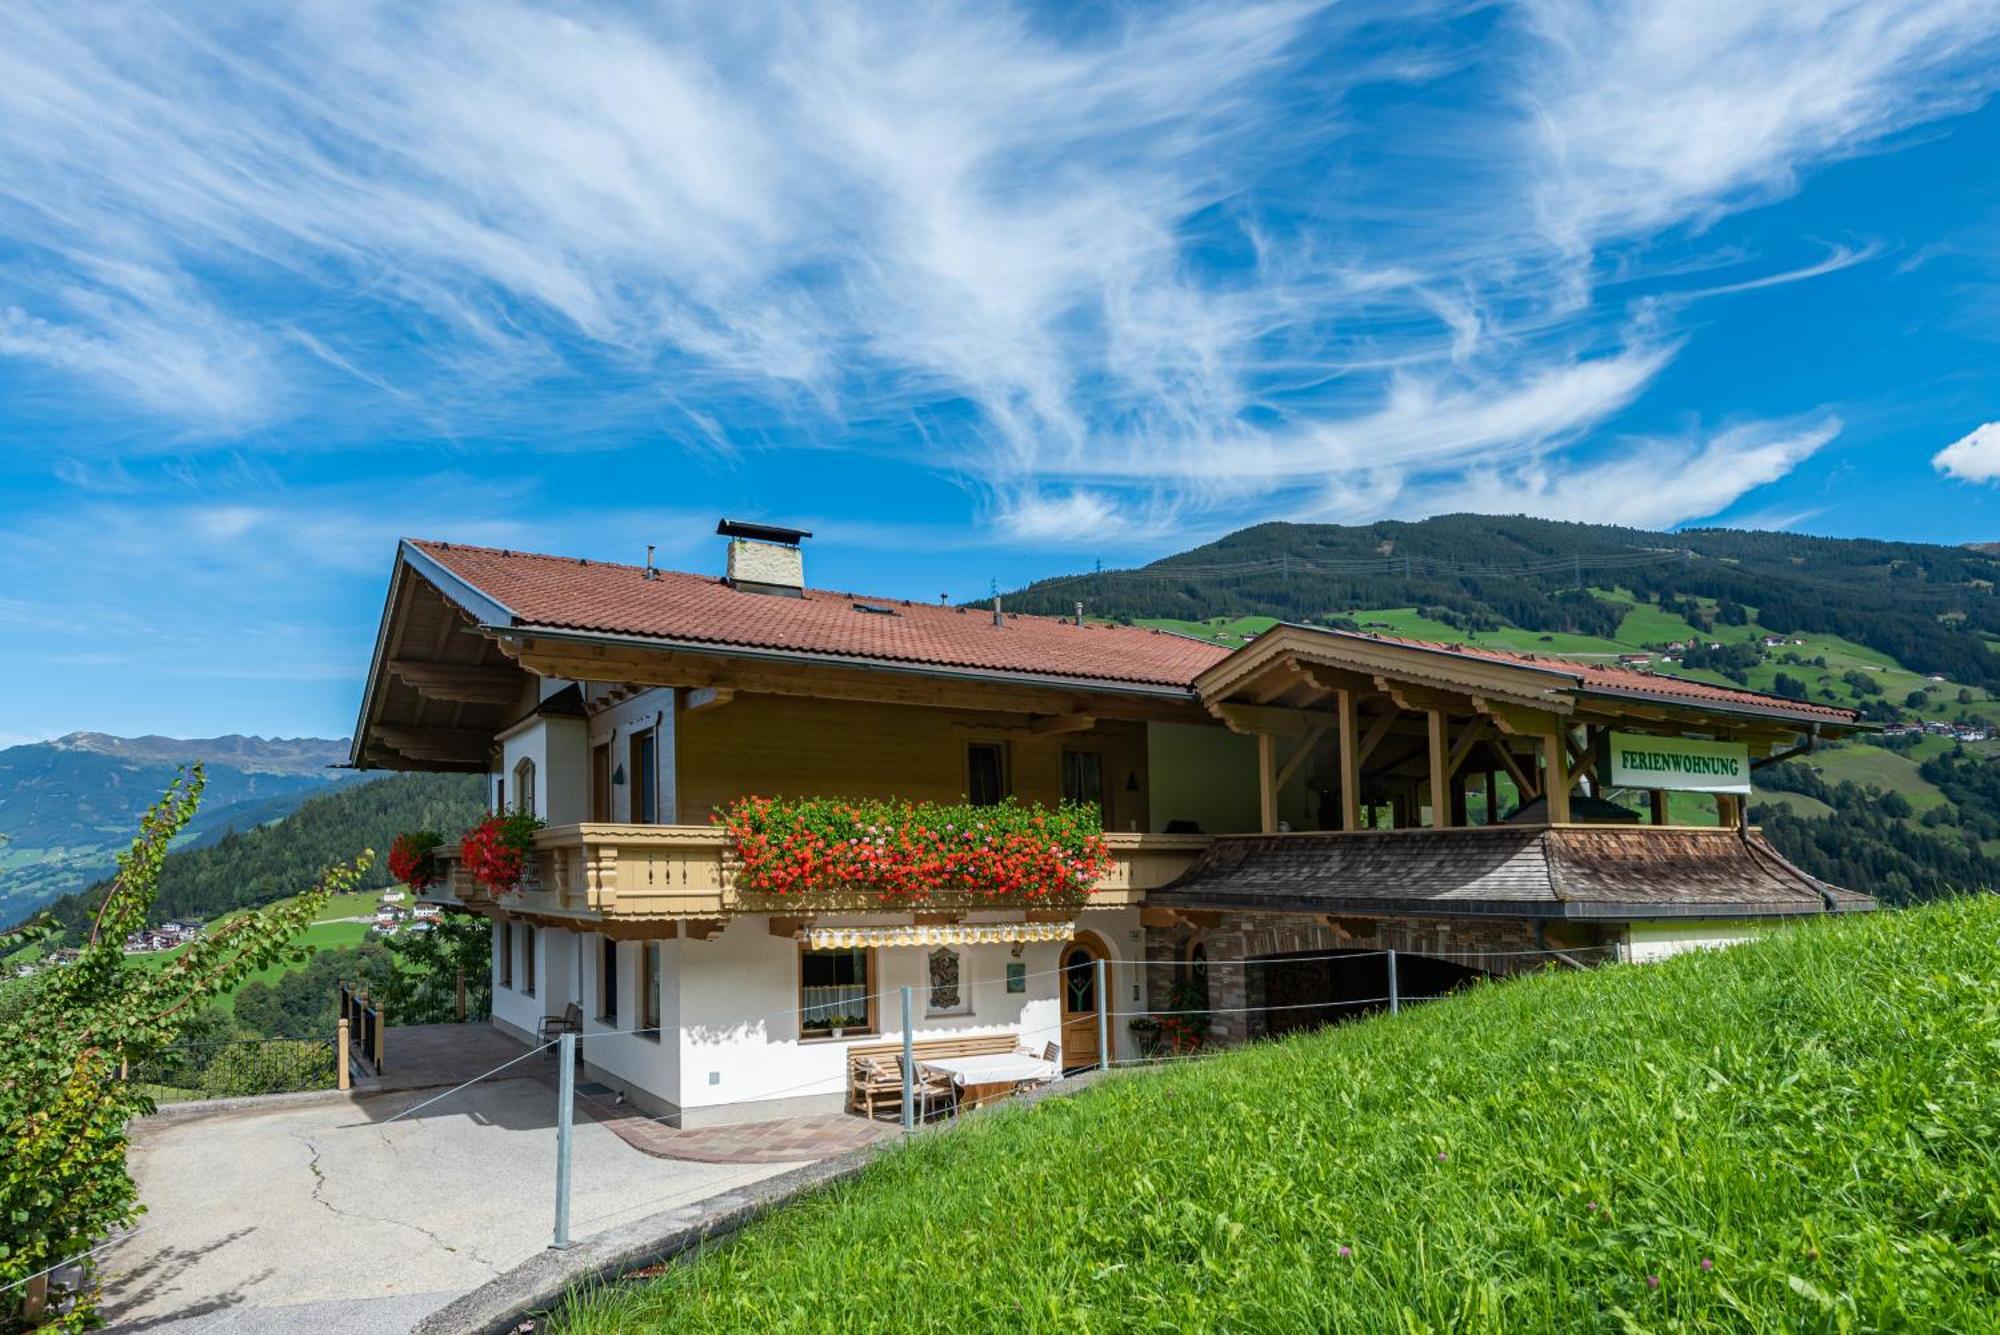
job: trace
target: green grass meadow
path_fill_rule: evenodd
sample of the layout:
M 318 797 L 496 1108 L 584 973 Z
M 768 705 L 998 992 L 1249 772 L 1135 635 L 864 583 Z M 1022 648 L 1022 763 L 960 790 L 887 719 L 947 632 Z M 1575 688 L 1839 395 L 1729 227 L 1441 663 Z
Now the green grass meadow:
M 1987 1331 L 2000 1329 L 2000 900 L 1984 898 L 1790 928 L 1756 944 L 1586 973 L 1551 973 L 1491 986 L 1403 1013 L 1170 1067 L 1123 1073 L 1070 1097 L 980 1115 L 888 1153 L 856 1180 L 783 1210 L 660 1276 L 578 1293 L 554 1321 L 562 1332 L 891 1330 L 1492 1332 Z

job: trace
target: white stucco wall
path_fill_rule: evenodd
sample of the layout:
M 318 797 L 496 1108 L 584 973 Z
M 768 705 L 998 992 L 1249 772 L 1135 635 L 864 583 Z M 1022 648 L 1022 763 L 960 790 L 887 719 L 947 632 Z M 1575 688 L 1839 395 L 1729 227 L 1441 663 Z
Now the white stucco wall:
M 685 944 L 678 940 L 661 941 L 661 1021 L 657 1034 L 625 1032 L 644 1028 L 640 992 L 643 975 L 642 942 L 618 942 L 618 1013 L 614 1026 L 600 1016 L 599 972 L 602 964 L 602 937 L 583 934 L 583 962 L 584 1060 L 594 1075 L 615 1085 L 635 1089 L 664 1103 L 678 1103 L 674 1096 L 679 1084 L 679 948 Z
M 547 1013 L 545 981 L 540 958 L 542 932 L 535 932 L 537 953 L 536 994 L 531 996 L 525 991 L 526 975 L 522 957 L 528 944 L 522 925 L 514 924 L 504 934 L 496 921 L 492 932 L 493 984 L 492 1012 L 494 1019 L 518 1033 L 531 1035 L 537 1032 L 540 1020 Z M 503 947 L 503 936 L 507 938 L 505 944 L 514 954 L 511 986 L 503 986 L 501 982 L 500 953 Z M 559 1013 L 562 1005 L 558 1002 L 554 1013 Z
M 1635 922 L 1627 925 L 1627 958 L 1633 962 L 1657 961 L 1687 950 L 1718 948 L 1754 939 L 1775 929 L 1771 924 L 1754 920 L 1702 920 L 1675 922 Z
M 918 1040 L 952 1034 L 1010 1034 L 1036 1048 L 1060 1038 L 1057 942 L 1026 945 L 1019 959 L 1028 969 L 1025 993 L 1006 993 L 1005 966 L 1014 960 L 1010 945 L 960 947 L 962 986 L 971 994 L 970 1014 L 928 1016 L 928 947 L 884 947 L 874 953 L 878 1027 L 872 1034 L 800 1040 L 798 1018 L 798 942 L 772 935 L 763 917 L 744 916 L 707 941 L 679 940 L 678 945 L 679 1088 L 672 1094 L 653 1089 L 682 1108 L 691 1122 L 742 1119 L 819 1107 L 838 1108 L 845 1099 L 848 1048 L 900 1039 L 900 987 L 913 987 L 914 1032 Z M 1142 987 L 1143 939 L 1136 910 L 1089 911 L 1079 920 L 1111 949 L 1110 988 L 1113 1011 L 1136 1011 L 1135 989 Z M 1115 1056 L 1128 1057 L 1135 1051 L 1124 1016 L 1113 1016 L 1109 1025 Z M 893 915 L 842 915 L 836 921 L 854 924 L 908 922 Z

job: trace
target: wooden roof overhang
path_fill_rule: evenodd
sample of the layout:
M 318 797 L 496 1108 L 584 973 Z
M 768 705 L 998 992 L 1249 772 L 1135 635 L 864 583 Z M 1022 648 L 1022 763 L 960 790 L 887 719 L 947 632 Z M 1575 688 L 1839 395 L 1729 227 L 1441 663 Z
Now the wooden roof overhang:
M 1865 725 L 1771 700 L 1768 704 L 1691 698 L 1662 690 L 1594 688 L 1562 664 L 1513 660 L 1317 627 L 1280 625 L 1197 677 L 1194 688 L 1210 714 L 1236 730 L 1298 735 L 1327 724 L 1327 712 L 1343 691 L 1363 701 L 1373 697 L 1377 713 L 1441 711 L 1454 716 L 1486 719 L 1495 739 L 1543 737 L 1583 724 L 1643 732 L 1709 736 L 1745 742 L 1760 756 L 1791 744 L 1801 735 L 1832 736 L 1862 730 Z M 1389 731 L 1415 731 L 1417 724 L 1387 725 Z M 1367 727 L 1368 706 L 1360 706 L 1361 723 Z
M 1198 723 L 1211 722 L 1189 687 L 903 662 L 534 625 L 459 578 L 412 543 L 401 544 L 378 634 L 350 761 L 357 768 L 486 771 L 496 736 L 532 706 L 537 677 L 606 684 L 619 688 L 593 698 L 595 708 L 630 692 L 659 687 L 699 689 L 714 703 L 740 693 L 879 702 L 1027 716 L 1031 726 L 1053 732 L 1088 728 L 1101 719 Z
M 532 677 L 504 655 L 488 636 L 478 633 L 478 618 L 496 607 L 405 543 L 399 550 L 379 626 L 348 763 L 354 768 L 482 773 L 489 769 L 494 738 L 532 702 Z

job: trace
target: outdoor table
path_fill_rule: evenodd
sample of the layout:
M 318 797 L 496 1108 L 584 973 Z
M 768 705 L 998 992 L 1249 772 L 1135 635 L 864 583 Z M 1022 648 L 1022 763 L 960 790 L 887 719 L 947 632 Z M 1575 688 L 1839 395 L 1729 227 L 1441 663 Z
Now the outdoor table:
M 1022 1084 L 1053 1079 L 1059 1071 L 1054 1063 L 1023 1054 L 993 1054 L 928 1060 L 921 1063 L 925 1067 L 948 1074 L 959 1091 L 961 1108 L 975 1108 L 1013 1091 Z

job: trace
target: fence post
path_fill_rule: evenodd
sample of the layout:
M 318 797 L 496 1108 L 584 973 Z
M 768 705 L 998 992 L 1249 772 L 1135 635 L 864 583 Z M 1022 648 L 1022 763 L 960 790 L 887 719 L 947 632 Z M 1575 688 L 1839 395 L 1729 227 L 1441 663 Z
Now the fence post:
M 378 1076 L 383 1073 L 386 1041 L 385 1037 L 386 1017 L 379 1005 L 375 1008 L 373 1029 L 374 1039 L 374 1062 Z
M 464 971 L 460 969 L 456 974 L 455 996 L 456 1010 L 456 1018 L 459 1023 L 465 1023 L 467 1015 L 467 1007 L 465 977 Z
M 351 1078 L 349 1060 L 350 1028 L 347 1016 L 343 1013 L 338 1021 L 336 1053 L 337 1067 L 337 1090 L 345 1092 L 351 1089 Z
M 902 1040 L 902 1126 L 906 1133 L 914 1126 L 914 1100 L 915 1090 L 912 986 L 904 984 L 900 989 Z
M 1109 1010 L 1112 1000 L 1107 983 L 1107 961 L 1100 958 L 1094 961 L 1096 997 L 1098 1002 L 1097 1013 L 1097 1022 L 1099 1053 L 1099 1070 L 1108 1069 L 1111 1059 L 1109 1044 Z
M 1398 1014 L 1400 1009 L 1398 981 L 1397 952 L 1391 947 L 1386 953 L 1389 1009 L 1392 1015 Z
M 564 1250 L 569 1248 L 570 1171 L 574 1086 L 575 1034 L 566 1030 L 558 1038 L 559 1073 L 558 1078 L 556 1187 L 554 1233 L 551 1249 Z

